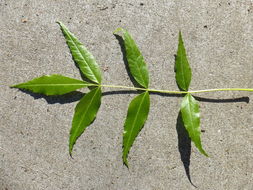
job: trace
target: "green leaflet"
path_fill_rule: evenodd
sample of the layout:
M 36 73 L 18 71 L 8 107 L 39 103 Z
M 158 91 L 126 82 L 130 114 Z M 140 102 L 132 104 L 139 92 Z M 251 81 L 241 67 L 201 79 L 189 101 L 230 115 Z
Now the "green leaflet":
M 11 86 L 12 87 L 17 88 L 24 89 L 37 93 L 48 95 L 62 95 L 76 90 L 77 89 L 88 86 L 90 84 L 89 83 L 75 79 L 67 77 L 60 75 L 55 74 L 53 75 L 47 75 L 37 78 L 34 79 L 25 83 L 23 83 Z
M 94 120 L 99 109 L 101 102 L 101 95 L 102 97 L 101 87 L 97 87 L 92 90 L 83 97 L 77 105 L 75 109 L 75 111 L 72 123 L 72 127 L 70 131 L 69 144 L 69 151 L 70 155 L 72 154 L 72 150 L 75 143 L 78 138 L 84 131 Z
M 181 106 L 181 111 L 184 124 L 185 127 L 188 132 L 189 136 L 194 143 L 197 148 L 198 148 L 200 152 L 206 156 L 208 156 L 207 154 L 202 147 L 201 143 L 200 134 L 201 136 L 200 127 L 200 118 L 199 107 L 198 103 L 191 94 L 187 94 L 183 99 Z
M 201 153 L 205 155 L 205 156 L 209 156 L 207 154 L 202 147 L 201 143 L 200 134 L 201 136 L 200 127 L 200 118 L 199 107 L 198 103 L 191 94 L 187 94 L 183 99 L 181 106 L 181 110 L 183 122 L 185 127 L 188 132 L 189 136 Z M 191 75 L 192 75 L 190 66 L 188 62 L 186 53 L 181 32 L 179 32 L 179 38 L 178 49 L 176 59 L 175 67 L 176 77 L 176 81 L 179 88 L 184 91 L 188 91 L 189 86 L 191 81 Z
M 65 25 L 60 22 L 57 22 L 60 26 L 66 40 L 68 46 L 75 62 L 77 63 L 81 71 L 84 75 L 86 77 L 90 80 L 96 83 L 100 84 L 101 82 L 101 72 L 97 63 L 96 62 L 95 58 L 93 56 L 83 45 L 67 28 Z
M 147 66 L 142 55 L 135 42 L 129 33 L 125 30 L 121 28 L 120 28 L 115 31 L 115 32 L 119 31 L 123 31 L 123 35 L 124 43 L 126 51 L 126 55 L 130 71 L 132 75 L 139 85 L 145 88 L 148 88 L 149 82 L 149 76 Z
M 142 128 L 148 116 L 150 104 L 150 100 L 149 93 L 146 91 L 139 95 L 134 98 L 129 105 L 128 110 L 128 111 L 124 126 L 123 141 L 123 161 L 126 166 L 128 166 L 128 162 L 127 159 L 129 151 L 135 139 Z
M 186 51 L 184 45 L 184 43 L 182 37 L 181 32 L 179 32 L 179 38 L 178 49 L 176 57 L 175 67 L 176 77 L 176 81 L 179 88 L 184 91 L 188 91 L 189 86 L 191 81 L 191 77 L 192 75 L 190 66 L 187 59 Z

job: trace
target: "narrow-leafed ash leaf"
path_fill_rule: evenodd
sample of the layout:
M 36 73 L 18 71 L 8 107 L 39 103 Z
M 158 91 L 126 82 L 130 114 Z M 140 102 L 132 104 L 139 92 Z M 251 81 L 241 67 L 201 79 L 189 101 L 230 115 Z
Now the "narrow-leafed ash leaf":
M 79 68 L 85 77 L 91 81 L 92 81 L 99 84 L 101 83 L 102 76 L 101 78 L 101 72 L 97 63 L 94 57 L 85 47 L 68 29 L 63 23 L 59 22 L 57 22 L 60 26 L 66 40 L 66 41 L 71 53 L 74 60 L 78 65 Z
M 67 77 L 60 75 L 55 74 L 53 75 L 47 75 L 33 79 L 33 80 L 23 83 L 11 86 L 11 87 L 28 90 L 33 92 L 36 93 L 47 95 L 62 95 L 76 90 L 85 87 L 89 85 L 87 82 Z
M 204 150 L 202 147 L 200 135 L 201 135 L 200 122 L 200 116 L 199 107 L 198 103 L 191 94 L 187 94 L 183 99 L 181 106 L 181 112 L 184 125 L 191 139 L 200 152 L 206 156 L 208 156 L 208 155 Z
M 70 131 L 69 146 L 69 152 L 71 156 L 73 148 L 75 143 L 78 138 L 84 131 L 93 121 L 95 119 L 101 103 L 101 98 L 102 94 L 101 87 L 96 87 L 84 96 L 76 106 L 74 115 L 72 123 L 72 127 Z M 76 37 L 69 31 L 65 25 L 60 22 L 57 22 L 60 26 L 69 48 L 71 53 L 74 60 L 77 64 L 83 75 L 89 80 L 95 83 L 100 84 L 102 79 L 101 72 L 99 67 L 94 57 Z
M 184 98 L 183 99 L 181 106 L 181 111 L 184 125 L 189 135 L 189 136 L 201 153 L 205 155 L 205 156 L 209 156 L 207 154 L 202 147 L 201 143 L 200 134 L 200 120 L 199 107 L 198 103 L 191 94 L 186 94 Z M 178 49 L 176 57 L 175 67 L 176 77 L 176 81 L 180 90 L 187 91 L 188 91 L 189 86 L 191 81 L 191 70 L 187 57 L 181 32 L 179 32 L 179 36 Z
M 147 91 L 139 95 L 134 98 L 129 105 L 127 115 L 124 126 L 123 143 L 123 161 L 126 166 L 128 166 L 128 162 L 127 159 L 130 149 L 133 144 L 135 139 L 138 135 L 148 117 L 150 103 L 149 92 Z M 149 75 L 148 71 L 147 66 L 141 53 L 135 42 L 129 33 L 125 30 L 121 28 L 117 28 L 116 32 L 121 31 L 123 32 L 123 38 L 126 54 L 126 56 L 131 75 L 132 75 L 138 84 L 146 89 L 148 88 L 149 84 Z
M 134 40 L 128 32 L 128 31 L 121 28 L 118 28 L 115 32 L 121 31 L 123 32 L 123 36 L 124 44 L 126 52 L 126 56 L 128 64 L 131 74 L 139 85 L 145 88 L 148 88 L 149 82 L 149 76 L 147 66 L 143 57 L 139 49 Z
M 188 91 L 189 86 L 191 81 L 191 77 L 192 75 L 190 65 L 189 65 L 183 40 L 181 32 L 179 32 L 179 36 L 178 49 L 176 57 L 175 67 L 176 79 L 177 84 L 180 90 L 187 91 Z
M 101 89 L 100 87 L 96 87 L 84 96 L 77 105 L 75 109 L 75 111 L 72 123 L 72 127 L 70 132 L 69 143 L 69 151 L 70 155 L 72 154 L 72 150 L 75 143 L 77 139 L 84 131 L 94 120 L 99 109 L 101 102 L 101 98 L 102 94 Z
M 134 40 L 131 36 L 128 31 L 121 28 L 119 28 L 113 33 L 122 32 L 122 37 L 124 44 L 126 57 L 130 73 L 139 87 L 120 86 L 114 85 L 108 85 L 102 84 L 102 77 L 100 69 L 94 57 L 78 39 L 69 30 L 62 22 L 56 22 L 59 24 L 73 59 L 80 70 L 83 80 L 79 80 L 56 74 L 42 76 L 23 83 L 11 86 L 13 88 L 24 89 L 36 93 L 47 95 L 62 95 L 76 90 L 82 88 L 88 87 L 87 92 L 76 105 L 69 136 L 69 153 L 72 157 L 73 148 L 77 140 L 92 123 L 95 119 L 100 108 L 102 96 L 102 88 L 106 87 L 113 88 L 122 88 L 134 90 L 138 90 L 139 94 L 132 99 L 128 107 L 127 114 L 125 119 L 123 135 L 123 147 L 122 154 L 123 162 L 128 168 L 128 155 L 135 140 L 147 120 L 150 108 L 150 92 L 172 94 L 184 94 L 180 109 L 180 122 L 182 117 L 182 122 L 191 140 L 203 155 L 208 156 L 202 146 L 201 141 L 200 116 L 199 103 L 191 94 L 199 92 L 232 91 L 249 91 L 253 92 L 253 88 L 228 88 L 212 89 L 193 91 L 189 91 L 192 74 L 183 40 L 182 33 L 179 31 L 178 48 L 175 63 L 175 76 L 179 91 L 149 89 L 149 74 L 147 65 L 142 54 Z
M 124 126 L 123 141 L 123 161 L 126 166 L 128 166 L 128 162 L 127 159 L 129 151 L 135 139 L 139 133 L 148 117 L 149 110 L 150 104 L 150 100 L 149 93 L 147 92 L 143 92 L 143 93 L 137 96 L 133 99 L 129 105 L 127 115 Z

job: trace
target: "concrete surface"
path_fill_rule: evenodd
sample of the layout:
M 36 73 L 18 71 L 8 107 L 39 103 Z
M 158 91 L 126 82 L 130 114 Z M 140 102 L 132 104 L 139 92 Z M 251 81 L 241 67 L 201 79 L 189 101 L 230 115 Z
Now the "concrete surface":
M 77 0 L 73 1 L 61 0 L 0 0 L 0 95 L 0 190 L 7 190 L 167 190 L 175 190 L 196 189 L 188 180 L 186 173 L 188 164 L 190 171 L 190 176 L 193 184 L 202 190 L 249 190 L 253 189 L 253 103 L 253 94 L 246 92 L 223 92 L 200 94 L 202 119 L 201 120 L 203 146 L 211 157 L 205 158 L 192 145 L 189 166 L 189 146 L 187 138 L 178 138 L 182 132 L 177 133 L 177 119 L 181 98 L 155 95 L 151 96 L 151 109 L 147 123 L 134 144 L 129 155 L 129 169 L 122 165 L 121 153 L 123 124 L 128 104 L 135 93 L 104 95 L 102 104 L 96 120 L 86 131 L 75 146 L 72 160 L 68 154 L 68 135 L 76 102 L 80 97 L 79 93 L 58 98 L 45 98 L 41 96 L 30 95 L 14 89 L 10 89 L 7 85 L 23 82 L 45 74 L 59 73 L 71 77 L 80 78 L 72 60 L 59 27 L 55 22 L 59 20 L 67 25 L 89 49 L 93 53 L 103 70 L 103 84 L 132 85 L 126 72 L 118 40 L 111 34 L 118 26 L 128 29 L 138 44 L 144 55 L 149 67 L 152 88 L 177 90 L 173 69 L 177 46 L 178 30 L 182 30 L 193 73 L 191 89 L 200 89 L 224 87 L 236 87 L 253 88 L 253 34 L 252 30 L 253 14 L 253 0 L 212 0 L 195 1 L 171 0 L 149 0 L 145 1 L 133 0 L 128 1 L 118 0 L 101 1 L 97 0 Z M 239 97 L 249 97 L 250 102 L 246 104 L 247 98 Z M 113 89 L 104 89 L 105 92 Z

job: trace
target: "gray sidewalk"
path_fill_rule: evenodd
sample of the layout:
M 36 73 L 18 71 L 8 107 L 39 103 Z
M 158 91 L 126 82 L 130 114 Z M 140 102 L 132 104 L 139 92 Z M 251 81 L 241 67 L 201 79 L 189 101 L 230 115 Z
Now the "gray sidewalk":
M 209 1 L 156 0 L 138 1 L 109 0 L 111 1 L 87 0 L 43 0 L 0 0 L 0 144 L 0 190 L 156 190 L 186 190 L 195 189 L 188 179 L 186 172 L 188 165 L 192 183 L 202 190 L 253 190 L 253 93 L 245 92 L 222 92 L 197 94 L 201 109 L 202 144 L 210 157 L 206 158 L 192 145 L 190 158 L 186 148 L 178 150 L 185 140 L 178 138 L 176 126 L 179 109 L 182 97 L 151 95 L 151 108 L 147 122 L 134 144 L 129 155 L 129 170 L 122 164 L 122 132 L 129 102 L 137 94 L 131 93 L 115 93 L 103 96 L 100 110 L 95 121 L 78 140 L 73 150 L 73 160 L 68 154 L 68 139 L 74 108 L 80 96 L 76 95 L 59 98 L 30 95 L 7 86 L 27 81 L 42 75 L 56 73 L 75 78 L 80 79 L 79 73 L 75 66 L 59 27 L 55 21 L 61 21 L 80 39 L 96 58 L 103 72 L 103 83 L 108 84 L 133 86 L 126 71 L 119 43 L 113 33 L 116 28 L 121 27 L 128 29 L 136 41 L 144 56 L 149 68 L 151 88 L 177 90 L 174 71 L 174 55 L 177 49 L 178 31 L 182 31 L 193 74 L 190 90 L 232 87 L 253 88 L 253 0 Z M 104 93 L 115 89 L 104 88 Z M 245 97 L 249 97 L 249 104 Z

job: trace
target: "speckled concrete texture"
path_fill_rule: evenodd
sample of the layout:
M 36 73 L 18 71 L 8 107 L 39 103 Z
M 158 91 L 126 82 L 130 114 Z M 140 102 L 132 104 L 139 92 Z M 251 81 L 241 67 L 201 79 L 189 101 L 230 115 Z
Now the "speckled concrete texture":
M 58 25 L 55 21 L 62 21 L 86 46 L 96 58 L 103 72 L 103 83 L 133 86 L 126 71 L 119 42 L 112 32 L 118 27 L 127 28 L 136 41 L 142 52 L 148 65 L 151 81 L 150 88 L 177 90 L 174 75 L 174 55 L 177 49 L 178 30 L 182 31 L 193 74 L 190 90 L 230 87 L 253 88 L 253 0 L 205 0 L 201 1 L 165 0 L 148 0 L 144 1 L 134 0 L 125 1 L 121 0 L 72 0 L 0 0 L 0 144 L 0 190 L 177 190 L 195 189 L 194 185 L 201 190 L 253 190 L 253 94 L 248 92 L 222 92 L 197 94 L 201 109 L 202 144 L 210 157 L 205 157 L 199 153 L 178 128 L 180 124 L 177 120 L 181 97 L 151 94 L 151 108 L 147 123 L 136 140 L 129 155 L 129 170 L 122 163 L 122 139 L 123 125 L 129 103 L 136 93 L 105 93 L 102 100 L 102 105 L 95 121 L 78 140 L 73 152 L 73 160 L 68 156 L 68 136 L 75 105 L 80 98 L 80 94 L 72 94 L 61 97 L 46 97 L 22 92 L 7 86 L 23 82 L 42 75 L 56 73 L 80 79 L 79 73 L 75 66 Z M 104 92 L 115 90 L 106 88 Z M 190 176 L 193 185 L 188 181 Z

